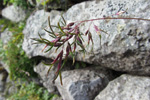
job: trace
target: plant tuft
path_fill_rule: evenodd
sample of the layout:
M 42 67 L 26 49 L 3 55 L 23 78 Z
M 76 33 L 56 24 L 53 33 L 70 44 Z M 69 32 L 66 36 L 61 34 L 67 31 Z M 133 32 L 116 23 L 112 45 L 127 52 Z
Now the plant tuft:
M 52 48 L 56 48 L 55 51 L 56 51 L 59 49 L 61 49 L 60 53 L 57 56 L 50 65 L 52 66 L 56 63 L 58 63 L 57 66 L 57 70 L 55 74 L 56 78 L 52 81 L 55 82 L 55 80 L 58 76 L 59 74 L 61 82 L 62 85 L 61 71 L 64 66 L 64 65 L 67 60 L 69 56 L 72 56 L 73 60 L 73 65 L 75 61 L 75 52 L 78 45 L 81 49 L 80 52 L 81 50 L 84 54 L 86 51 L 86 46 L 83 45 L 84 40 L 83 37 L 82 39 L 83 35 L 88 37 L 88 43 L 87 45 L 91 44 L 90 43 L 94 44 L 91 32 L 90 31 L 90 27 L 94 27 L 95 31 L 99 36 L 101 41 L 102 36 L 100 35 L 103 33 L 110 35 L 104 30 L 103 30 L 96 25 L 95 26 L 94 21 L 103 20 L 135 20 L 150 21 L 150 19 L 136 18 L 118 17 L 108 17 L 93 19 L 86 20 L 80 21 L 72 22 L 68 24 L 66 24 L 66 21 L 62 15 L 62 20 L 59 22 L 58 22 L 57 26 L 53 25 L 51 25 L 50 21 L 50 17 L 48 17 L 48 22 L 50 30 L 49 32 L 47 29 L 43 29 L 50 34 L 48 35 L 54 39 L 51 41 L 47 39 L 43 38 L 39 33 L 39 38 L 31 38 L 37 42 L 34 43 L 40 43 L 45 44 L 45 46 L 42 51 L 46 50 L 45 49 L 45 48 L 49 48 L 44 52 L 47 52 L 51 50 Z M 87 22 L 91 22 L 91 23 L 85 33 L 80 32 L 79 28 L 83 26 L 80 25 Z M 124 13 L 126 11 L 122 12 L 124 11 L 116 13 L 116 15 L 120 15 Z M 73 39 L 73 42 L 71 43 L 68 41 L 71 39 Z M 64 50 L 66 53 L 64 57 L 63 57 L 64 53 Z M 59 30 L 57 33 L 55 30 Z M 57 28 L 54 30 L 53 30 L 53 28 Z M 67 45 L 65 48 L 65 44 Z M 50 70 L 51 69 L 49 69 L 48 74 Z M 64 58 L 64 60 L 62 59 L 63 58 Z

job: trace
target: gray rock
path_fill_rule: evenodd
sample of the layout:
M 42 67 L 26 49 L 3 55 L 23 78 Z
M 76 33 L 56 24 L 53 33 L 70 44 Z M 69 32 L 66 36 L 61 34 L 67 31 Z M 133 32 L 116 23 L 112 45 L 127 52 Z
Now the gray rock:
M 0 35 L 0 38 L 3 44 L 3 48 L 6 49 L 7 45 L 7 44 L 10 40 L 11 39 L 13 34 L 11 34 L 13 33 L 9 31 L 7 27 Z M 5 69 L 9 74 L 10 70 L 9 72 L 9 66 L 2 61 L 0 61 L 0 63 Z
M 43 83 L 44 87 L 46 87 L 49 92 L 51 93 L 56 91 L 56 87 L 55 86 L 52 82 L 53 81 L 56 69 L 55 70 L 54 65 L 48 75 L 47 74 L 48 70 L 50 66 L 47 65 L 47 66 L 42 63 L 38 64 L 38 65 L 34 67 L 34 71 L 39 74 L 39 75 L 41 78 L 41 83 Z
M 40 55 L 50 58 L 51 55 L 49 55 L 53 53 L 53 51 L 46 53 L 40 51 L 44 48 L 45 45 L 43 44 L 32 44 L 36 42 L 31 39 L 32 38 L 39 38 L 38 33 L 41 34 L 42 37 L 46 37 L 49 38 L 49 35 L 48 34 L 44 34 L 46 33 L 43 29 L 47 27 L 48 23 L 47 21 L 48 17 L 49 16 L 50 16 L 52 21 L 54 21 L 53 24 L 56 20 L 57 23 L 60 18 L 60 16 L 58 17 L 56 16 L 61 14 L 61 12 L 56 11 L 46 12 L 44 10 L 40 10 L 36 12 L 28 18 L 27 23 L 23 31 L 24 35 L 24 39 L 23 46 L 22 44 L 23 49 L 30 58 L 36 56 L 42 56 Z M 55 56 L 53 58 L 57 56 L 54 54 L 54 55 L 51 56 Z M 55 17 L 55 21 L 54 19 Z M 55 24 L 57 24 L 56 22 Z
M 127 75 L 123 75 L 114 80 L 110 82 L 106 88 L 102 91 L 99 94 L 94 100 L 150 100 L 150 79 L 149 77 L 135 76 Z
M 94 44 L 94 48 L 93 52 L 90 53 L 90 49 L 88 47 L 87 50 L 88 52 L 83 59 L 81 52 L 77 54 L 76 59 L 79 60 L 95 64 L 100 64 L 103 66 L 105 66 L 115 70 L 133 72 L 137 74 L 150 74 L 150 65 L 149 60 L 150 54 L 149 49 L 150 51 L 149 32 L 149 28 L 150 22 L 148 21 L 126 20 L 109 20 L 103 21 L 105 20 L 101 21 L 94 21 L 94 24 L 98 26 L 100 28 L 108 32 L 109 35 L 105 34 L 106 33 L 101 32 L 102 38 L 101 43 L 100 45 L 100 40 L 93 27 L 92 25 L 90 29 L 90 30 L 93 36 Z M 98 0 L 97 1 L 89 2 L 85 2 L 74 6 L 67 11 L 65 15 L 66 20 L 73 21 L 89 19 L 96 18 L 101 18 L 104 16 L 109 16 L 114 15 L 112 16 L 117 17 L 115 14 L 120 11 L 125 11 L 127 8 L 127 13 L 125 13 L 121 16 L 131 17 L 142 18 L 149 18 L 150 13 L 149 9 L 149 5 L 148 5 L 150 1 L 140 0 L 134 0 L 130 1 L 122 0 L 106 0 L 102 1 Z M 81 30 L 83 33 L 88 28 L 89 24 L 90 23 L 84 23 L 86 24 L 82 25 Z
M 27 12 L 20 7 L 17 7 L 13 5 L 7 7 L 2 10 L 2 16 L 14 22 L 19 22 L 24 20 L 26 16 Z
M 6 100 L 5 97 L 4 97 L 0 95 L 0 100 Z
M 6 73 L 10 73 L 9 66 L 3 62 L 1 61 L 0 60 L 0 64 L 2 64 L 2 67 L 8 72 Z
M 10 84 L 12 85 L 8 88 L 7 93 L 10 95 L 12 95 L 18 92 L 19 89 L 18 88 L 16 85 Z
M 100 69 L 94 68 L 89 68 L 85 69 L 81 69 L 77 70 L 67 71 L 62 72 L 62 77 L 63 85 L 60 84 L 60 82 L 59 77 L 56 81 L 56 85 L 63 99 L 64 100 L 93 100 L 98 93 L 100 91 L 104 88 L 112 78 L 112 76 L 113 76 L 111 72 L 105 69 L 99 68 Z
M 1 81 L 0 82 L 0 92 L 4 92 L 5 86 L 5 82 Z
M 55 74 L 57 70 L 57 64 L 53 66 L 52 67 L 50 71 L 49 70 L 49 74 L 48 71 L 50 67 L 50 65 L 46 65 L 42 62 L 40 63 L 36 66 L 34 67 L 34 71 L 39 75 L 41 79 L 41 83 L 42 83 L 44 87 L 46 87 L 50 94 L 51 93 L 58 93 L 58 92 L 54 83 L 53 84 L 54 77 L 55 79 Z M 66 65 L 65 65 L 63 70 L 62 71 L 66 70 L 70 70 L 71 63 L 66 63 Z M 48 59 L 43 62 L 50 63 L 53 61 L 49 59 Z
M 30 83 L 28 82 L 32 82 L 34 81 L 25 81 L 21 79 L 18 79 L 14 81 L 9 77 L 11 76 L 8 76 L 7 80 L 5 84 L 7 84 L 5 86 L 5 90 L 3 94 L 6 96 L 10 96 L 18 92 L 20 88 L 23 84 L 27 85 Z
M 1 33 L 1 37 L 0 38 L 5 46 L 12 37 L 12 32 L 9 31 L 8 28 L 4 30 L 5 31 Z
M 84 56 L 84 54 L 76 50 L 76 60 L 82 61 L 90 63 L 104 66 L 119 71 L 124 71 L 145 75 L 150 75 L 150 60 L 149 62 L 150 56 L 150 36 L 149 31 L 150 33 L 149 25 L 150 27 L 150 23 L 149 21 L 127 20 L 103 20 L 99 21 L 94 21 L 94 24 L 98 26 L 100 28 L 108 32 L 110 34 L 108 35 L 102 32 L 101 33 L 102 36 L 101 43 L 99 37 L 96 33 L 92 24 L 90 30 L 93 36 L 94 43 L 93 48 L 93 52 L 91 52 L 92 44 L 90 44 L 90 46 L 86 48 L 87 52 Z M 94 1 L 84 2 L 71 7 L 64 15 L 64 16 L 68 23 L 72 21 L 76 21 L 95 18 L 101 18 L 105 16 L 112 16 L 117 17 L 116 13 L 120 11 L 124 11 L 126 10 L 128 11 L 121 16 L 129 17 L 144 18 L 149 18 L 150 14 L 149 5 L 150 1 L 144 0 L 134 0 L 130 1 L 122 0 L 106 0 L 100 1 L 102 0 L 98 0 Z M 43 13 L 38 13 L 43 11 L 38 11 L 32 16 L 28 19 L 27 26 L 24 31 L 25 36 L 23 48 L 30 57 L 38 56 L 38 55 L 47 57 L 52 58 L 56 57 L 56 53 L 53 52 L 53 50 L 48 53 L 41 53 L 42 48 L 43 50 L 44 45 L 32 45 L 32 41 L 28 39 L 34 37 L 38 37 L 37 33 L 39 32 L 44 37 L 47 39 L 52 40 L 52 39 L 48 37 L 42 29 L 41 31 L 42 23 L 47 20 L 47 16 L 44 16 Z M 80 29 L 81 32 L 85 33 L 85 32 L 90 24 L 91 23 L 84 23 Z M 59 18 L 60 17 L 55 15 L 55 18 L 53 19 L 51 23 L 56 25 Z M 87 37 L 82 37 L 84 38 L 86 42 L 87 41 Z M 34 27 L 34 29 L 32 25 L 36 25 Z M 83 43 L 86 44 L 88 43 Z

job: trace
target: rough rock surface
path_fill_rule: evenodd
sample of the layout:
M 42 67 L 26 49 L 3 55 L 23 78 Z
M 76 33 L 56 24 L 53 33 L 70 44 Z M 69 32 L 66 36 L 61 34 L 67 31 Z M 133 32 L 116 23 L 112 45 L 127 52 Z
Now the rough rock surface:
M 27 14 L 25 10 L 24 10 L 20 7 L 15 7 L 14 5 L 10 5 L 12 6 L 9 6 L 3 9 L 2 12 L 2 16 L 14 22 L 24 21 L 23 20 L 25 19 L 26 15 Z
M 39 74 L 41 78 L 41 82 L 44 86 L 44 88 L 45 86 L 50 93 L 51 93 L 56 91 L 56 87 L 55 86 L 52 82 L 52 81 L 54 78 L 55 72 L 55 68 L 53 67 L 48 75 L 47 74 L 48 70 L 50 66 L 47 66 L 42 63 L 38 64 L 38 65 L 34 67 L 34 71 Z
M 45 45 L 43 44 L 32 44 L 36 42 L 31 39 L 32 38 L 39 38 L 38 33 L 41 34 L 42 38 L 43 36 L 49 38 L 49 35 L 47 34 L 46 33 L 43 29 L 47 27 L 48 24 L 47 19 L 48 21 L 48 16 L 50 16 L 50 17 L 53 22 L 53 24 L 56 20 L 57 23 L 60 18 L 60 16 L 58 17 L 56 16 L 61 14 L 61 12 L 55 11 L 53 11 L 49 12 L 51 13 L 45 12 L 44 10 L 40 10 L 36 12 L 28 18 L 26 26 L 24 30 L 23 29 L 24 37 L 24 41 L 22 46 L 26 53 L 29 57 L 40 56 L 48 57 L 52 55 L 49 55 L 53 53 L 53 51 L 49 52 L 48 54 L 40 51 L 44 48 Z M 55 53 L 53 56 L 55 55 L 55 57 L 56 57 Z M 55 17 L 55 20 L 54 19 Z
M 34 71 L 39 74 L 40 78 L 41 78 L 41 82 L 44 86 L 45 87 L 46 87 L 49 92 L 52 93 L 57 93 L 58 92 L 55 85 L 52 81 L 54 80 L 56 69 L 57 71 L 57 65 L 55 65 L 53 66 L 48 74 L 47 73 L 50 67 L 50 65 L 46 65 L 42 62 L 40 63 L 36 66 L 34 67 Z M 62 70 L 69 70 L 70 69 L 71 63 L 70 64 L 68 63 L 63 67 L 66 67 Z M 50 63 L 50 60 L 52 63 L 52 60 L 48 59 L 43 62 L 48 63 Z
M 9 41 L 12 37 L 12 32 L 9 31 L 8 28 L 6 29 L 1 33 L 0 34 L 0 40 L 1 40 L 3 44 L 3 48 L 5 48 L 5 47 Z M 2 61 L 0 61 L 0 64 L 3 65 L 3 66 L 8 73 L 11 72 L 9 70 L 9 66 Z
M 76 60 L 84 61 L 90 63 L 101 65 L 119 71 L 125 71 L 134 73 L 139 74 L 149 75 L 150 73 L 150 38 L 150 23 L 149 21 L 127 20 L 104 20 L 100 21 L 94 21 L 94 24 L 98 26 L 100 28 L 108 32 L 109 34 L 110 35 L 104 34 L 106 33 L 101 32 L 102 37 L 101 42 L 101 46 L 99 37 L 96 33 L 92 24 L 90 30 L 93 36 L 94 44 L 93 48 L 94 48 L 92 53 L 91 51 L 91 45 L 87 48 L 86 48 L 88 52 L 87 53 L 83 59 L 84 54 L 81 53 L 77 51 L 76 55 Z M 143 18 L 150 18 L 150 9 L 149 5 L 150 1 L 146 0 L 134 0 L 130 1 L 122 0 L 106 0 L 100 1 L 102 0 L 98 0 L 94 1 L 84 2 L 71 7 L 64 15 L 64 16 L 67 21 L 68 22 L 72 21 L 76 21 L 95 18 L 100 18 L 109 16 L 118 17 L 116 13 L 120 11 L 126 11 L 126 13 L 124 13 L 120 16 L 130 17 Z M 28 39 L 34 37 L 38 37 L 37 33 L 39 32 L 44 37 L 48 39 L 51 39 L 41 30 L 42 24 L 47 19 L 47 15 L 43 15 L 42 11 L 38 11 L 37 13 L 32 16 L 28 19 L 27 26 L 24 31 L 25 36 L 23 48 L 30 57 L 38 56 L 39 55 L 49 57 L 56 57 L 56 54 L 52 51 L 46 54 L 41 52 L 40 50 L 42 50 L 44 46 L 45 45 L 32 45 L 32 41 Z M 88 27 L 90 23 L 86 23 L 81 27 L 80 31 L 84 33 Z M 55 19 L 52 20 L 52 24 L 57 24 L 59 17 L 55 15 Z M 87 38 L 84 37 L 85 41 Z
M 99 95 L 93 100 L 150 100 L 150 79 L 149 77 L 135 76 L 127 75 L 123 75 L 114 80 L 110 82 L 104 90 L 99 93 Z
M 2 96 L 0 96 L 0 100 L 4 100 L 6 99 Z
M 62 72 L 62 77 L 63 85 L 60 84 L 60 82 L 59 77 L 56 81 L 56 83 L 55 83 L 63 99 L 64 100 L 93 100 L 98 93 L 100 91 L 105 87 L 112 78 L 113 76 L 111 72 L 105 69 L 101 68 L 97 67 L 99 68 L 93 68 L 81 69 L 69 71 L 66 71 Z
M 150 58 L 149 60 L 150 54 L 150 36 L 149 32 L 150 33 L 149 29 L 150 23 L 149 21 L 125 20 L 107 20 L 105 21 L 95 21 L 94 24 L 98 26 L 100 28 L 106 31 L 110 35 L 104 34 L 106 33 L 101 32 L 102 36 L 101 45 L 103 46 L 100 46 L 100 40 L 98 36 L 92 26 L 90 29 L 92 33 L 94 42 L 94 49 L 93 54 L 88 55 L 90 54 L 85 55 L 85 59 L 82 59 L 80 52 L 76 59 L 85 61 L 90 63 L 99 64 L 111 68 L 115 70 L 121 71 L 136 72 L 134 73 L 141 72 L 137 74 L 150 74 Z M 130 1 L 122 0 L 112 0 L 114 1 L 109 0 L 103 1 L 97 0 L 97 4 L 96 1 L 91 2 L 87 2 L 76 5 L 69 9 L 65 15 L 66 15 L 66 19 L 70 21 L 82 20 L 94 18 L 98 18 L 106 16 L 110 16 L 112 15 L 117 17 L 115 14 L 120 11 L 124 11 L 126 10 L 128 11 L 121 16 L 131 17 L 144 18 L 149 18 L 150 12 L 149 8 L 150 9 L 148 4 L 150 1 L 142 0 L 134 0 Z M 81 30 L 86 31 L 84 30 L 88 28 L 89 24 L 90 23 L 86 23 L 86 24 L 82 26 Z
M 3 31 L 5 32 L 2 32 L 0 38 L 2 41 L 5 46 L 11 38 L 12 36 L 12 32 L 9 31 L 8 28 Z

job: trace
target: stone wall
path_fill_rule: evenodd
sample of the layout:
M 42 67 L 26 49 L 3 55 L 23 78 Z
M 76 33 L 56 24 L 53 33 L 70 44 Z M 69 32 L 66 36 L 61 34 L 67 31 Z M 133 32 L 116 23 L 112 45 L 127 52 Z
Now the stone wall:
M 122 19 L 106 20 L 98 20 L 94 21 L 92 25 L 88 22 L 84 24 L 80 27 L 80 30 L 83 34 L 90 27 L 94 44 L 93 46 L 93 50 L 91 53 L 92 44 L 85 48 L 87 52 L 84 54 L 79 51 L 81 49 L 77 46 L 76 55 L 76 62 L 80 61 L 87 64 L 86 68 L 75 69 L 72 64 L 72 59 L 68 59 L 69 61 L 62 71 L 62 77 L 63 85 L 61 85 L 59 78 L 55 81 L 55 84 L 52 82 L 55 77 L 55 74 L 57 65 L 52 66 L 51 70 L 47 75 L 47 72 L 50 66 L 46 65 L 41 62 L 34 67 L 34 71 L 38 73 L 40 77 L 39 78 L 43 85 L 43 86 L 47 88 L 50 93 L 56 93 L 60 94 L 63 100 L 150 100 L 149 96 L 150 70 L 150 21 Z M 86 20 L 90 19 L 114 17 L 137 18 L 141 18 L 150 19 L 150 6 L 149 8 L 150 1 L 146 0 L 134 0 L 130 1 L 124 0 L 95 0 L 91 1 L 86 1 L 75 5 L 68 9 L 63 15 L 67 23 L 78 21 Z M 51 51 L 47 53 L 41 52 L 45 45 L 43 44 L 32 44 L 35 42 L 30 38 L 39 38 L 39 34 L 43 37 L 49 40 L 54 40 L 42 29 L 47 28 L 48 30 L 48 23 L 47 19 L 50 15 L 51 25 L 57 25 L 58 21 L 62 20 L 60 16 L 62 12 L 54 10 L 47 12 L 43 10 L 37 10 L 30 15 L 26 22 L 26 25 L 23 31 L 24 36 L 23 49 L 26 53 L 29 58 L 40 58 L 40 62 L 42 60 L 47 63 L 51 63 L 60 51 L 61 47 L 56 53 L 53 48 Z M 102 36 L 101 41 L 98 35 L 94 29 L 94 24 L 98 26 L 101 29 L 107 31 L 108 34 L 103 33 L 105 32 L 100 31 Z M 82 44 L 87 45 L 87 36 L 82 37 L 86 41 Z M 116 13 L 123 11 L 125 12 L 121 15 L 116 15 Z M 71 44 L 72 40 L 69 41 Z

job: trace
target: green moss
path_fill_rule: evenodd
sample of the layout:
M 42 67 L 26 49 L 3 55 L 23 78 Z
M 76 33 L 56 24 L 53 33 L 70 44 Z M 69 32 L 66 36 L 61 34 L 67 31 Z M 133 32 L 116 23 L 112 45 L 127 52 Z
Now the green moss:
M 21 78 L 36 77 L 36 73 L 33 71 L 33 67 L 35 62 L 34 60 L 30 59 L 26 56 L 24 51 L 22 49 L 22 38 L 21 40 L 22 35 L 19 39 L 21 39 L 19 42 L 17 38 L 16 38 L 8 42 L 8 44 L 6 48 L 5 47 L 6 61 L 4 61 L 8 64 L 10 72 L 10 78 L 12 79 Z
M 12 31 L 14 33 L 18 33 L 22 32 L 23 29 L 25 25 L 25 22 L 21 22 L 17 23 L 11 22 L 10 20 L 3 18 L 1 19 L 0 20 L 0 24 L 2 28 L 1 27 L 0 34 L 2 32 L 7 28 L 10 30 L 8 31 Z
M 35 60 L 31 59 L 28 58 L 25 53 L 22 49 L 23 36 L 22 31 L 25 25 L 25 23 L 23 22 L 17 23 L 13 23 L 5 19 L 4 19 L 0 21 L 0 24 L 3 25 L 3 30 L 2 30 L 3 32 L 6 28 L 13 33 L 13 35 L 11 39 L 7 44 L 8 45 L 4 45 L 1 40 L 0 45 L 0 59 L 4 62 L 9 66 L 10 74 L 10 78 L 14 80 L 18 78 L 22 78 L 27 79 L 29 77 L 35 77 L 38 75 L 33 71 L 33 67 L 36 62 Z
M 19 91 L 11 96 L 6 99 L 8 100 L 50 100 L 54 97 L 58 95 L 48 93 L 48 91 L 44 89 L 44 88 L 37 85 L 31 82 L 30 84 L 26 85 L 27 84 L 22 84 L 22 85 Z
M 30 4 L 28 1 L 29 0 L 3 0 L 3 4 L 5 5 L 9 5 L 14 4 L 12 5 L 23 7 L 21 8 L 27 9 L 32 6 Z

